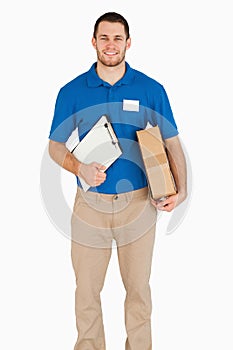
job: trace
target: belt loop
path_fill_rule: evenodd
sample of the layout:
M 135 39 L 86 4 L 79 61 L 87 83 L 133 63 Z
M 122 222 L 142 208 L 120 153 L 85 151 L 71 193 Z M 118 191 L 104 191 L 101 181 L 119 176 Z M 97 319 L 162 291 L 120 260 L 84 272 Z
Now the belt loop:
M 101 197 L 101 193 L 97 192 L 96 193 L 96 204 L 99 204 L 101 202 L 102 198 Z
M 128 192 L 126 195 L 126 197 L 127 203 L 131 202 L 133 200 L 135 193 L 135 191 L 131 191 L 133 192 Z

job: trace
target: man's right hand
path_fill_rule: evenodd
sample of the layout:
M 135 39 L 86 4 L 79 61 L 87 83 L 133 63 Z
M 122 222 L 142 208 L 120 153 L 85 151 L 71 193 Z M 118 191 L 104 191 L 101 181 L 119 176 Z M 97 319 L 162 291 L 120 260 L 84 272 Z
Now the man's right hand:
M 52 159 L 58 164 L 75 175 L 80 177 L 85 180 L 86 183 L 92 187 L 94 186 L 98 186 L 104 182 L 106 178 L 106 174 L 104 172 L 106 169 L 106 167 L 96 162 L 92 162 L 91 164 L 84 164 L 77 160 L 71 152 L 69 151 L 64 143 L 54 141 L 50 139 L 49 146 L 49 153 Z
M 86 183 L 92 187 L 95 187 L 100 185 L 105 181 L 106 177 L 106 173 L 104 173 L 104 170 L 106 170 L 106 167 L 96 162 L 93 162 L 89 164 L 85 164 L 81 163 L 78 170 L 78 174 L 77 175 L 83 179 Z

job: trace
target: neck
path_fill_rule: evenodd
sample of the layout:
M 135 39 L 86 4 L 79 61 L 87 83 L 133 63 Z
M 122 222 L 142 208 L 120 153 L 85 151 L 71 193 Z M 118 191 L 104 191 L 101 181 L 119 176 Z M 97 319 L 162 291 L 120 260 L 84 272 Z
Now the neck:
M 125 73 L 125 61 L 123 61 L 117 66 L 111 67 L 103 65 L 100 61 L 97 61 L 97 64 L 96 71 L 99 77 L 106 82 L 107 82 L 111 85 L 113 85 L 122 78 Z

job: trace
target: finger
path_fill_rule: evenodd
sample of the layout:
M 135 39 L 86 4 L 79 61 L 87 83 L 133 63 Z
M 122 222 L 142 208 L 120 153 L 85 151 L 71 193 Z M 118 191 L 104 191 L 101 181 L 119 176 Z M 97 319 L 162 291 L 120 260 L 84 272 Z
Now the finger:
M 106 175 L 107 174 L 103 173 L 100 172 L 96 174 L 96 179 L 99 180 L 105 180 L 106 179 Z
M 174 208 L 174 206 L 172 205 L 167 205 L 163 207 L 159 209 L 159 210 L 167 212 L 171 212 Z
M 157 208 L 159 209 L 163 207 L 167 204 L 168 204 L 168 200 L 167 199 L 165 200 L 166 199 L 161 200 L 157 200 L 151 199 L 152 204 Z
M 102 183 L 106 180 L 106 174 L 102 173 L 98 173 L 95 178 L 95 182 L 97 186 L 98 185 Z
M 103 181 L 95 181 L 95 185 L 96 187 L 101 185 L 105 180 L 101 180 Z
M 102 171 L 106 170 L 106 167 L 103 165 L 99 163 L 95 162 L 93 162 L 92 165 L 100 171 Z
M 98 164 L 97 169 L 100 171 L 105 171 L 106 170 L 106 166 L 102 165 L 103 164 Z
M 166 208 L 164 206 L 156 204 L 158 205 L 156 206 L 158 210 L 164 210 Z
M 102 165 L 97 169 L 101 172 L 102 172 L 106 170 L 106 166 Z
M 163 209 L 168 208 L 171 203 L 167 200 L 165 201 L 157 202 L 157 208 L 160 210 L 165 210 Z

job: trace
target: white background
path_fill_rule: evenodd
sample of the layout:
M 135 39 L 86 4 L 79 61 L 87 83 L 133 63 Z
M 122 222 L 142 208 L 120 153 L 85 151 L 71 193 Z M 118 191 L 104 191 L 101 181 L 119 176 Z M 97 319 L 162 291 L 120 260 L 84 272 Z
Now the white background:
M 231 205 L 232 189 L 231 145 L 232 113 L 232 20 L 230 1 L 145 1 L 86 1 L 6 1 L 1 10 L 1 148 L 1 221 L 0 270 L 1 282 L 0 315 L 1 329 L 0 348 L 5 350 L 12 349 L 38 350 L 45 349 L 67 350 L 73 348 L 76 336 L 74 309 L 74 297 L 75 283 L 70 257 L 70 241 L 60 233 L 52 223 L 45 211 L 40 195 L 40 171 L 42 158 L 46 148 L 56 95 L 61 86 L 89 68 L 95 59 L 95 52 L 91 46 L 91 37 L 95 20 L 104 12 L 115 11 L 122 13 L 128 19 L 132 40 L 132 47 L 127 53 L 127 60 L 131 66 L 153 77 L 165 86 L 179 127 L 181 137 L 186 147 L 192 166 L 192 199 L 182 224 L 170 235 L 166 235 L 166 216 L 161 218 L 158 225 L 151 280 L 153 303 L 153 349 L 162 350 L 207 350 L 233 350 L 232 329 L 233 320 L 232 245 Z M 124 292 L 114 249 L 110 263 L 102 296 L 107 349 L 116 350 L 124 349 L 125 335 L 123 313 Z M 66 172 L 67 192 L 75 188 L 75 179 Z

